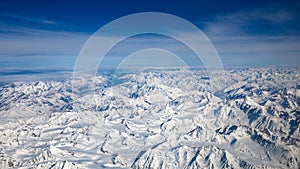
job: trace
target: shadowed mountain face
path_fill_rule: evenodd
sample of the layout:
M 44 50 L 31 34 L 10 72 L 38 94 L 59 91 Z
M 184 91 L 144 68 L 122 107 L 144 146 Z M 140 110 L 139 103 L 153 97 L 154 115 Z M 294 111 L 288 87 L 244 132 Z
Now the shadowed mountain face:
M 7 168 L 77 168 L 206 168 L 299 168 L 300 112 L 300 97 L 299 70 L 293 69 L 254 68 L 225 70 L 227 87 L 216 93 L 211 92 L 210 80 L 203 71 L 150 71 L 126 75 L 120 79 L 120 84 L 111 86 L 109 77 L 99 76 L 95 78 L 95 93 L 79 96 L 72 92 L 72 85 L 70 80 L 59 81 L 18 82 L 0 85 L 0 168 Z M 85 90 L 92 77 L 87 76 L 79 82 L 81 87 L 73 90 Z

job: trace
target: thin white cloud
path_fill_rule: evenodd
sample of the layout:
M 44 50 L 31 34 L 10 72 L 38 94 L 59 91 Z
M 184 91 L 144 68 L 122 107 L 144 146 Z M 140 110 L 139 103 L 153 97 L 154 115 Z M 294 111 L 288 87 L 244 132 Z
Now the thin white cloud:
M 14 13 L 2 13 L 4 12 L 0 13 L 0 16 L 5 17 L 6 17 L 18 20 L 25 22 L 35 23 L 40 24 L 53 25 L 58 24 L 55 21 L 47 19 L 35 17 L 29 17 L 21 15 Z
M 262 64 L 271 65 L 284 63 L 285 64 L 300 64 L 300 58 L 299 56 L 300 52 L 300 36 L 234 36 L 224 36 L 222 37 L 212 37 L 210 38 L 215 46 L 225 65 L 228 64 L 234 65 L 237 64 L 241 64 L 245 65 L 250 64 Z
M 216 17 L 217 21 L 222 21 L 234 23 L 238 24 L 247 25 L 256 20 L 264 20 L 268 22 L 281 24 L 292 20 L 295 18 L 295 14 L 293 12 L 285 10 L 279 9 L 280 10 L 275 10 L 271 8 L 258 8 L 250 10 L 242 11 L 227 15 L 219 16 Z
M 265 62 L 263 63 L 270 64 L 284 62 L 288 62 L 292 64 L 296 63 L 300 63 L 300 41 L 299 30 L 294 30 L 296 27 L 284 26 L 300 18 L 294 10 L 289 10 L 291 6 L 284 6 L 280 7 L 280 4 L 275 3 L 268 6 L 240 11 L 216 16 L 215 19 L 209 22 L 202 23 L 205 32 L 212 41 L 219 53 L 221 57 L 226 62 L 234 64 L 234 62 L 242 63 L 246 64 L 251 62 L 256 63 Z M 292 32 L 296 34 L 291 34 Z
M 0 36 L 4 37 L 7 36 L 11 36 L 15 34 L 20 34 L 21 36 L 30 35 L 30 36 L 37 35 L 37 36 L 42 35 L 49 35 L 47 34 L 54 36 L 63 36 L 71 34 L 72 33 L 61 31 L 56 31 L 41 29 L 32 28 L 19 26 L 14 26 L 0 25 L 0 31 L 6 32 L 1 34 L 0 35 Z
M 52 25 L 58 24 L 57 23 L 51 20 L 41 20 L 40 19 L 41 23 Z
M 49 55 L 53 54 L 60 55 L 58 54 L 67 55 L 76 55 L 80 50 L 86 40 L 88 39 L 89 35 L 81 33 L 71 32 L 52 31 L 39 29 L 35 29 L 23 27 L 12 27 L 0 26 L 0 30 L 5 33 L 0 33 L 0 57 L 11 57 L 15 56 L 38 55 L 36 54 L 45 55 Z
M 294 6 L 288 6 L 284 4 L 273 3 L 266 6 L 250 9 L 238 11 L 231 13 L 224 14 L 215 16 L 215 19 L 209 22 L 201 23 L 204 27 L 205 32 L 209 34 L 220 35 L 243 35 L 248 34 L 250 29 L 252 32 L 250 33 L 260 32 L 263 26 L 267 26 L 271 29 L 265 33 L 270 34 L 277 29 L 282 28 L 282 25 L 292 22 L 300 18 L 298 12 L 291 8 Z M 283 29 L 287 31 L 295 28 L 290 26 Z

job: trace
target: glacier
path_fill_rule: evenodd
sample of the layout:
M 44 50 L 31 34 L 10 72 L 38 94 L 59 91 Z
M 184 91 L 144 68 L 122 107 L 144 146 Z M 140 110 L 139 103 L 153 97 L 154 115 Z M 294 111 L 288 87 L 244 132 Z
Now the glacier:
M 212 92 L 209 78 L 205 72 L 196 70 L 150 71 L 125 75 L 119 84 L 111 85 L 111 78 L 101 75 L 94 77 L 87 76 L 79 82 L 81 87 L 76 89 L 82 91 L 86 89 L 86 85 L 93 79 L 96 85 L 95 90 L 78 96 L 72 88 L 72 79 L 1 83 L 0 92 L 0 168 L 154 168 L 300 168 L 299 128 L 300 116 L 300 71 L 296 68 L 234 68 L 225 70 L 226 78 L 226 87 L 217 92 Z

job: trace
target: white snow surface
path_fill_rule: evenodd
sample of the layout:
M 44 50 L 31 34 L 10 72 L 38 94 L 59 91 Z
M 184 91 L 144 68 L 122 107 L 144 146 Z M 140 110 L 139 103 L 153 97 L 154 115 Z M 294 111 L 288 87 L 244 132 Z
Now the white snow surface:
M 94 92 L 79 96 L 72 92 L 71 80 L 59 81 L 19 82 L 2 85 L 0 89 L 0 168 L 55 168 L 59 169 L 78 168 L 222 168 L 293 168 L 298 169 L 300 165 L 299 129 L 300 115 L 300 70 L 284 68 L 252 68 L 250 69 L 240 69 L 226 70 L 226 87 L 220 91 L 215 93 L 210 92 L 209 80 L 202 71 L 187 71 L 143 72 L 133 75 L 127 75 L 126 80 L 116 86 L 110 86 L 108 78 L 100 76 L 96 77 L 96 88 Z M 91 79 L 82 79 L 79 84 L 83 86 Z

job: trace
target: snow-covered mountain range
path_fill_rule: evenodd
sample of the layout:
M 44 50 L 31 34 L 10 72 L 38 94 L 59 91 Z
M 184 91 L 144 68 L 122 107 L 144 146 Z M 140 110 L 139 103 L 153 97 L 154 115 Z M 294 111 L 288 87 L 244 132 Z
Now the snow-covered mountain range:
M 22 82 L 2 84 L 0 88 L 0 168 L 153 168 L 296 168 L 300 168 L 300 73 L 298 69 L 278 68 L 258 68 L 244 69 L 239 69 L 226 70 L 226 87 L 219 92 L 211 92 L 209 77 L 202 71 L 152 71 L 131 75 L 126 75 L 118 85 L 110 86 L 110 79 L 103 76 L 97 76 L 95 80 L 96 84 L 95 92 L 77 95 L 75 90 L 83 90 L 88 78 L 81 81 L 82 88 L 72 89 L 72 80 L 54 81 Z

